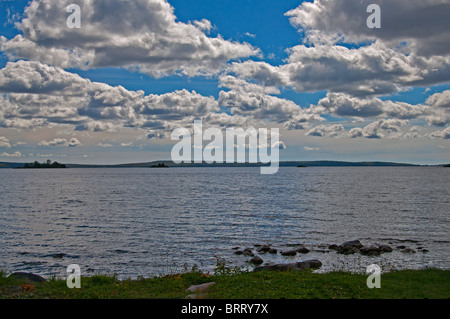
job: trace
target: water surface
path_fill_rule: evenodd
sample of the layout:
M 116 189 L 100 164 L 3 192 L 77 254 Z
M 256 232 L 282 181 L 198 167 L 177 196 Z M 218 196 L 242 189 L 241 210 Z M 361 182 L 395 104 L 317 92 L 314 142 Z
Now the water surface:
M 248 266 L 248 257 L 234 255 L 233 247 L 252 247 L 256 244 L 270 244 L 274 247 L 283 250 L 300 243 L 311 249 L 310 253 L 289 258 L 278 255 L 260 255 L 267 262 L 288 262 L 316 258 L 324 263 L 322 271 L 341 269 L 363 272 L 370 263 L 378 263 L 385 269 L 423 268 L 428 267 L 449 268 L 450 170 L 436 167 L 340 167 L 304 168 L 282 167 L 277 175 L 259 175 L 259 168 L 208 168 L 177 168 L 163 169 L 129 168 L 33 170 L 0 170 L 0 268 L 7 271 L 28 271 L 43 275 L 64 274 L 68 264 L 79 264 L 83 274 L 96 273 L 116 273 L 122 278 L 172 273 L 195 264 L 206 270 L 213 270 L 217 257 L 223 258 L 233 266 Z M 327 250 L 328 245 L 358 238 L 364 244 L 387 244 L 393 247 L 402 246 L 416 250 L 414 254 L 403 253 L 398 250 L 376 257 L 367 257 L 359 255 L 343 256 Z M 417 248 L 425 248 L 429 252 L 423 253 Z

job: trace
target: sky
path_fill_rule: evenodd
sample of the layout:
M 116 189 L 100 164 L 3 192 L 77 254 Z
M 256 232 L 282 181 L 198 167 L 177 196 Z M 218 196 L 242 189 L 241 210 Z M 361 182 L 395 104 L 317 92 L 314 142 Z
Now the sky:
M 16 1 L 0 0 L 0 161 L 29 162 L 51 160 L 66 163 L 103 163 L 110 164 L 144 162 L 170 159 L 171 150 L 176 141 L 171 140 L 171 133 L 178 128 L 192 129 L 194 120 L 202 120 L 204 127 L 233 128 L 278 128 L 280 132 L 280 160 L 302 160 L 391 161 L 421 164 L 440 164 L 450 162 L 450 0 L 316 0 L 312 1 L 230 0 L 64 0 Z M 72 13 L 65 10 L 71 3 L 80 6 L 80 28 L 70 28 L 66 22 Z M 369 28 L 367 21 L 375 18 L 366 8 L 371 4 L 379 5 L 380 28 Z

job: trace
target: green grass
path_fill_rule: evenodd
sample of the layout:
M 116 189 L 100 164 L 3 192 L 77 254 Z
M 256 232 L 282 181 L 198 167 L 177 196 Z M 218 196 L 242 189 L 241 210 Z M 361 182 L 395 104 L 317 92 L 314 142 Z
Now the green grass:
M 431 299 L 450 298 L 450 270 L 428 269 L 424 270 L 405 270 L 382 274 L 380 289 L 369 289 L 366 285 L 367 276 L 363 275 L 338 272 L 319 274 L 308 272 L 232 272 L 226 273 L 220 272 L 213 275 L 205 274 L 198 270 L 181 274 L 146 279 L 128 280 L 118 280 L 116 276 L 95 275 L 91 277 L 81 277 L 81 289 L 68 289 L 65 280 L 54 278 L 44 283 L 32 283 L 8 277 L 5 272 L 0 272 L 0 299 L 126 299 L 135 299 L 139 298 L 152 299 L 180 299 L 185 298 L 191 293 L 185 290 L 192 285 L 214 281 L 217 284 L 210 288 L 206 297 L 212 299 L 314 299 L 345 299 L 349 298 L 364 299 Z

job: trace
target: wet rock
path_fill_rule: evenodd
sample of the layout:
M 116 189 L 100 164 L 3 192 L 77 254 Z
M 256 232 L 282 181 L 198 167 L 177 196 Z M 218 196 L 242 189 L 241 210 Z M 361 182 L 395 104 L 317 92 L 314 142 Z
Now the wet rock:
M 19 279 L 25 279 L 31 282 L 44 282 L 48 281 L 44 278 L 38 275 L 30 273 L 22 272 L 16 272 L 12 274 L 8 277 L 13 277 Z
M 268 252 L 271 254 L 277 254 L 278 250 L 277 252 L 277 249 L 271 248 Z
M 403 245 L 399 245 L 401 246 L 398 246 L 395 248 L 400 249 L 404 249 L 407 247 Z
M 352 240 L 354 241 L 349 241 L 345 242 L 340 245 L 333 244 L 328 247 L 331 250 L 336 250 L 338 253 L 347 255 L 349 254 L 353 254 L 359 252 L 359 249 L 363 247 L 363 246 L 359 240 Z
M 301 262 L 284 264 L 267 265 L 261 266 L 255 268 L 254 271 L 300 271 L 310 269 L 317 269 L 321 267 L 322 263 L 318 260 L 309 260 Z
M 416 253 L 416 251 L 412 249 L 408 248 L 404 248 L 406 249 L 399 250 L 403 253 Z
M 281 255 L 286 256 L 295 256 L 297 254 L 297 250 L 287 250 L 289 251 L 285 251 L 281 252 Z
M 382 245 L 378 246 L 375 246 L 363 247 L 359 249 L 360 253 L 363 255 L 371 256 L 375 256 L 379 255 L 383 253 L 391 252 L 393 251 L 391 247 L 387 245 Z
M 238 250 L 233 253 L 237 255 L 242 255 L 244 252 L 242 250 Z
M 387 252 L 391 252 L 393 251 L 392 247 L 391 247 L 388 245 L 380 245 L 379 247 L 380 251 L 384 253 Z
M 262 245 L 264 246 L 260 246 L 260 249 L 259 247 L 258 252 L 263 253 L 269 252 L 271 249 L 271 247 L 267 245 Z
M 359 249 L 359 250 L 362 255 L 371 256 L 376 256 L 380 255 L 382 251 L 378 248 L 380 247 L 372 246 L 368 246 L 370 247 L 363 247 Z
M 359 252 L 359 249 L 358 249 L 354 247 L 344 246 L 346 247 L 340 247 L 340 249 L 338 251 L 339 254 L 349 255 L 350 254 L 354 254 Z
M 358 240 L 352 240 L 354 241 L 349 241 L 342 243 L 344 244 L 339 245 L 344 248 L 346 247 L 359 249 L 363 247 L 362 243 Z
M 252 257 L 255 256 L 251 249 L 249 248 L 247 248 L 243 250 L 243 255 L 246 256 Z
M 254 256 L 250 261 L 252 264 L 257 265 L 261 265 L 263 262 L 262 258 L 259 257 L 259 256 Z
M 297 252 L 303 254 L 309 253 L 311 251 L 305 247 L 301 247 L 297 249 Z

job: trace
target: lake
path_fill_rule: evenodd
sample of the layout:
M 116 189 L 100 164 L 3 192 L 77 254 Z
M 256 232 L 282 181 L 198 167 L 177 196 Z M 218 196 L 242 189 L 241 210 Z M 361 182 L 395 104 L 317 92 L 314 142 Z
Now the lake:
M 121 278 L 147 277 L 175 273 L 197 264 L 201 269 L 212 271 L 216 264 L 216 258 L 222 258 L 231 266 L 251 269 L 248 257 L 235 254 L 235 247 L 245 248 L 267 243 L 279 250 L 287 250 L 301 244 L 310 249 L 310 253 L 289 257 L 272 254 L 259 254 L 264 261 L 278 263 L 318 258 L 324 264 L 320 271 L 345 270 L 362 273 L 372 263 L 380 264 L 383 271 L 395 269 L 418 269 L 427 267 L 450 268 L 449 232 L 450 228 L 450 169 L 438 167 L 281 167 L 277 175 L 260 175 L 259 167 L 224 168 L 204 167 L 159 169 L 141 168 L 93 168 L 44 170 L 0 170 L 0 269 L 10 272 L 25 271 L 48 276 L 53 275 L 66 276 L 66 267 L 71 264 L 80 264 L 82 274 L 115 273 Z M 364 245 L 389 244 L 395 251 L 378 256 L 342 255 L 328 249 L 329 244 L 338 244 L 358 238 Z M 412 249 L 415 253 L 401 252 L 401 246 Z

